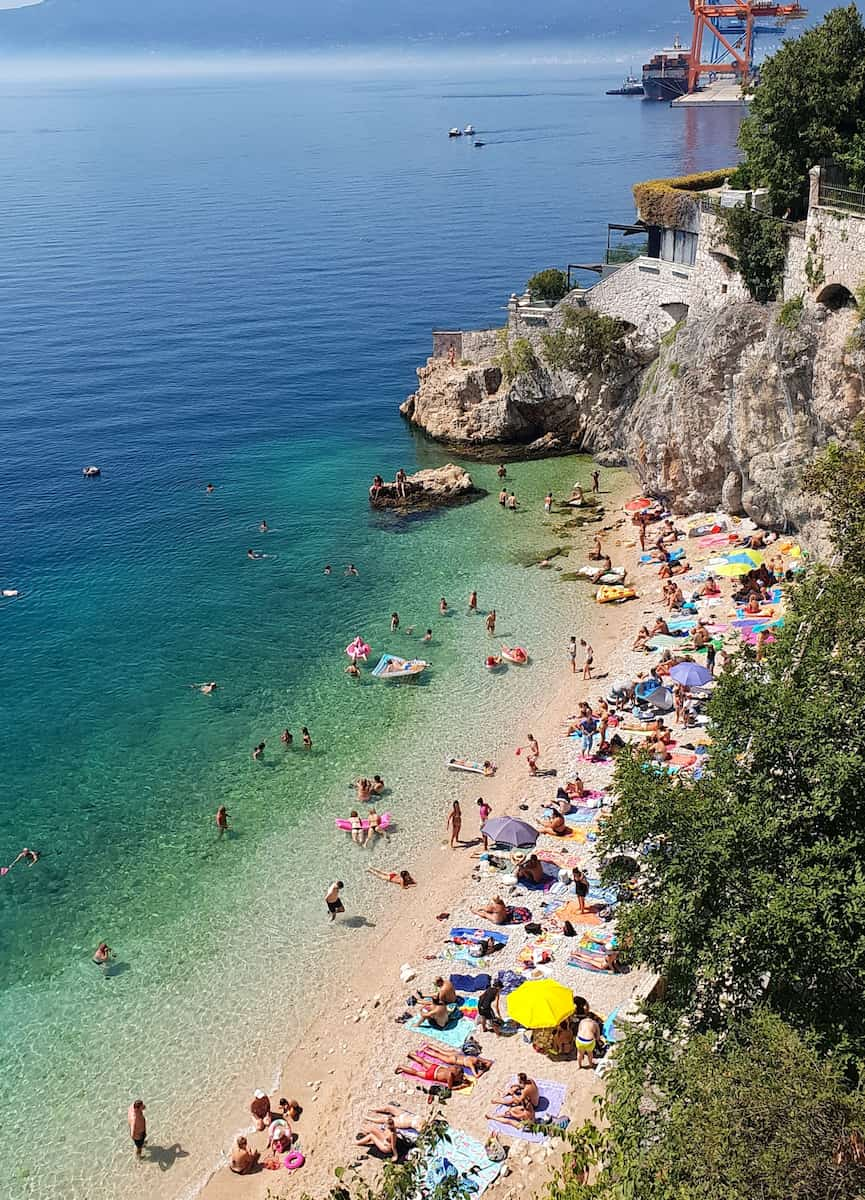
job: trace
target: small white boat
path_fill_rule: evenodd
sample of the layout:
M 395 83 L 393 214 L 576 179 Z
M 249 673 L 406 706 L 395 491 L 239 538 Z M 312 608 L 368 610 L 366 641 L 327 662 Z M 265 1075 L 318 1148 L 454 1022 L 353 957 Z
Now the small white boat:
M 82 473 L 85 478 L 95 478 L 101 476 L 101 470 L 98 466 L 90 465 L 83 468 Z
M 473 125 L 469 124 L 464 128 L 463 133 L 468 136 L 472 136 L 476 133 Z
M 462 130 L 456 127 L 454 127 L 449 130 L 448 136 L 451 138 L 462 137 Z
M 407 660 L 395 655 L 383 654 L 377 666 L 372 670 L 372 675 L 377 678 L 388 679 L 402 679 L 417 676 L 429 666 L 428 661 L 416 659 Z

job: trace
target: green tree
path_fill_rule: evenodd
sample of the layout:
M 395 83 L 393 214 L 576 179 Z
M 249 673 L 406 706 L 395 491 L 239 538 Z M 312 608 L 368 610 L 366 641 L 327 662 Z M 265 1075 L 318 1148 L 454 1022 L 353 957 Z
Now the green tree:
M 768 187 L 774 213 L 781 216 L 789 209 L 796 218 L 803 214 L 807 198 L 807 171 L 822 159 L 833 159 L 848 172 L 853 186 L 865 185 L 865 28 L 856 5 L 832 10 L 819 25 L 786 42 L 762 66 L 748 116 L 742 123 L 738 142 L 745 156 L 743 170 L 752 185 Z
M 752 298 L 762 304 L 775 300 L 781 288 L 786 258 L 787 232 L 784 223 L 759 213 L 748 204 L 726 208 L 718 208 L 717 215 L 722 224 L 726 241 L 738 261 L 739 272 Z
M 808 474 L 808 486 L 826 502 L 839 566 L 812 567 L 792 593 L 784 626 L 762 663 L 745 647 L 721 677 L 710 706 L 713 739 L 707 769 L 697 783 L 672 778 L 644 760 L 623 756 L 614 777 L 619 801 L 602 830 L 607 853 L 622 847 L 641 847 L 636 903 L 624 907 L 618 925 L 633 954 L 667 976 L 670 1011 L 692 1031 L 727 1028 L 765 1002 L 827 1052 L 848 1057 L 852 1068 L 865 1061 L 865 828 L 865 690 L 862 686 L 862 653 L 865 642 L 865 449 L 861 440 L 848 450 L 828 449 Z
M 528 281 L 526 286 L 534 298 L 553 304 L 558 303 L 568 292 L 567 275 L 557 268 L 549 268 L 537 273 Z
M 608 1077 L 608 1091 L 602 1106 L 606 1133 L 582 1129 L 571 1141 L 571 1149 L 549 1190 L 554 1200 L 754 1200 L 854 1200 L 864 1194 L 865 1164 L 859 1161 L 865 1124 L 865 1101 L 860 1093 L 848 1094 L 836 1065 L 826 1062 L 776 1015 L 763 1011 L 747 1019 L 725 1039 L 703 1034 L 683 1044 L 659 1037 L 654 1026 L 635 1027 L 616 1054 L 616 1068 Z M 601 1166 L 592 1183 L 586 1182 L 585 1167 Z
M 585 373 L 598 370 L 623 350 L 623 340 L 628 328 L 623 321 L 597 312 L 589 308 L 566 306 L 563 314 L 561 330 L 542 335 L 543 355 L 550 368 Z

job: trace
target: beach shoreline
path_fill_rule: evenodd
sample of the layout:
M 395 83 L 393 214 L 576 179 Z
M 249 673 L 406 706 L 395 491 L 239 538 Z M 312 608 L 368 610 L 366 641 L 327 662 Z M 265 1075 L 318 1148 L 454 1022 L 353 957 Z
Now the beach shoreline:
M 435 914 L 464 909 L 479 846 L 449 850 L 444 830 L 447 810 L 442 808 L 440 837 L 425 848 L 426 860 L 417 874 L 420 887 L 393 896 L 373 935 L 348 946 L 343 964 L 344 989 L 315 1012 L 280 1056 L 282 1063 L 271 1099 L 297 1099 L 305 1110 L 296 1128 L 306 1161 L 300 1173 L 304 1191 L 319 1195 L 334 1184 L 333 1170 L 354 1157 L 353 1138 L 363 1107 L 362 1098 L 381 1101 L 406 1098 L 392 1071 L 393 1015 L 406 995 L 436 969 L 424 956 L 446 932 L 450 921 L 438 921 Z M 560 631 L 561 655 L 556 662 L 531 664 L 530 669 L 544 672 L 546 699 L 530 716 L 514 711 L 505 720 L 514 747 L 525 745 L 527 732 L 535 733 L 541 745 L 540 768 L 556 768 L 561 779 L 567 747 L 562 735 L 565 719 L 575 712 L 580 699 L 603 695 L 629 646 L 650 595 L 622 606 L 598 605 L 587 610 L 592 618 L 574 616 L 584 626 Z M 524 758 L 511 752 L 493 777 L 465 776 L 463 833 L 467 840 L 477 837 L 476 797 L 483 795 L 496 814 L 517 813 L 522 802 L 538 799 L 550 780 L 529 778 Z M 626 566 L 632 578 L 637 561 L 635 532 L 623 516 L 622 503 L 636 485 L 632 481 L 603 496 L 605 515 L 602 525 L 575 530 L 573 546 L 577 559 L 587 551 L 595 529 L 618 526 L 604 536 L 615 563 Z M 200 1190 L 204 1200 L 222 1200 L 230 1195 L 263 1197 L 269 1188 L 278 1192 L 287 1185 L 287 1172 L 264 1171 L 238 1178 L 226 1168 L 228 1147 Z M 576 676 L 571 673 L 566 644 L 572 632 L 592 644 L 603 683 L 581 680 L 579 658 Z M 583 1073 L 578 1098 L 568 1111 L 576 1122 L 591 1116 L 601 1082 L 593 1072 Z M 267 1135 L 253 1133 L 247 1119 L 249 1096 L 238 1116 L 237 1133 L 246 1132 L 251 1145 L 264 1149 Z M 620 981 L 623 998 L 640 982 L 640 972 L 611 978 Z M 401 868 L 399 841 L 391 842 L 389 869 Z M 407 962 L 418 975 L 409 985 L 400 981 L 400 966 Z M 592 997 L 594 976 L 574 982 Z M 457 1103 L 449 1105 L 448 1117 L 460 1123 Z M 352 916 L 351 895 L 346 895 L 347 916 Z M 589 584 L 567 585 L 593 591 Z M 524 1165 L 530 1172 L 537 1159 Z

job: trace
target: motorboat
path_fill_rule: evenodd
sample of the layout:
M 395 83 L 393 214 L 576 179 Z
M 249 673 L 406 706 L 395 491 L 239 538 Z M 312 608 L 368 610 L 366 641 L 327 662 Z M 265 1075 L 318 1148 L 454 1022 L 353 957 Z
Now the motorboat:
M 448 136 L 451 138 L 461 137 L 463 135 L 463 131 L 456 127 L 454 127 L 449 130 Z
M 464 128 L 463 133 L 468 136 L 472 136 L 476 133 L 473 125 L 469 124 Z
M 417 659 L 406 660 L 396 655 L 384 654 L 372 672 L 373 677 L 384 679 L 403 679 L 417 676 L 429 666 L 428 661 Z

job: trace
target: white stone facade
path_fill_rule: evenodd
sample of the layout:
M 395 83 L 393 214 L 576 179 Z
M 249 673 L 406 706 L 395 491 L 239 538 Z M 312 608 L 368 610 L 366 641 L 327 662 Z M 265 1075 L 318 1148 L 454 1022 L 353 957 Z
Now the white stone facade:
M 623 320 L 648 336 L 659 338 L 686 316 L 691 303 L 692 280 L 694 268 L 653 258 L 639 257 L 605 277 L 584 294 L 585 303 L 596 311 Z

